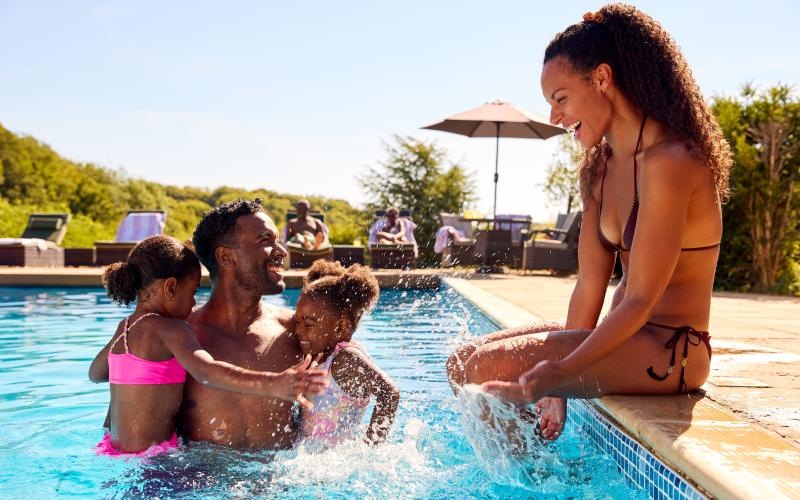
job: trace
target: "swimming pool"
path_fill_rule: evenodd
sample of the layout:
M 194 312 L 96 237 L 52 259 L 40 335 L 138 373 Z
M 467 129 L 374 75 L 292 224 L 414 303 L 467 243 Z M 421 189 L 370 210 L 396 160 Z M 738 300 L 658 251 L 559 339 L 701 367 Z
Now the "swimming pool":
M 454 343 L 467 337 L 495 330 L 496 326 L 452 289 L 444 286 L 433 290 L 383 289 L 377 308 L 364 320 L 355 338 L 364 343 L 378 364 L 396 381 L 402 393 L 398 417 L 387 444 L 374 450 L 356 442 L 319 455 L 298 451 L 276 453 L 246 453 L 200 444 L 149 462 L 115 460 L 96 456 L 91 448 L 100 438 L 108 400 L 107 385 L 93 385 L 85 378 L 89 362 L 128 311 L 111 304 L 101 289 L 0 288 L 0 494 L 41 498 L 58 496 L 237 497 L 402 497 L 406 498 L 521 497 L 635 498 L 648 496 L 632 488 L 610 454 L 603 453 L 587 437 L 586 417 L 571 419 L 562 438 L 555 444 L 533 449 L 524 460 L 495 454 L 493 461 L 477 458 L 492 452 L 492 445 L 465 431 L 461 408 L 445 381 L 444 362 Z M 287 290 L 284 295 L 264 298 L 271 303 L 290 306 L 297 300 L 298 290 Z M 198 304 L 207 300 L 207 290 L 198 294 Z

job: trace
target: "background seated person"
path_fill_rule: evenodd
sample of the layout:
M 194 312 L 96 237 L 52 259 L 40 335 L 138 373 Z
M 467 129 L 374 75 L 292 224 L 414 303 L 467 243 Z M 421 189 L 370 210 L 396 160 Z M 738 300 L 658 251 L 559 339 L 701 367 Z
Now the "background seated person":
M 407 233 L 406 221 L 399 217 L 399 210 L 395 207 L 386 208 L 384 221 L 379 224 L 377 229 L 376 238 L 378 244 L 406 244 L 411 243 L 406 235 Z
M 306 200 L 300 200 L 296 204 L 297 217 L 288 221 L 285 232 L 285 240 L 288 246 L 293 246 L 308 250 L 314 250 L 326 248 L 330 246 L 327 229 L 322 221 L 308 215 L 310 208 L 310 203 Z

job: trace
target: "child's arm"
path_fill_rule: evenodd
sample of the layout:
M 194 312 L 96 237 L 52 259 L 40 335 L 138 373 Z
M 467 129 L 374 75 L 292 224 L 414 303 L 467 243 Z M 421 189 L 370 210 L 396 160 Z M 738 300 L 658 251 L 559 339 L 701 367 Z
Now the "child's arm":
M 191 327 L 186 322 L 163 318 L 164 326 L 158 325 L 157 329 L 163 342 L 186 370 L 200 383 L 218 389 L 241 393 L 272 397 L 292 401 L 297 400 L 306 407 L 311 404 L 302 397 L 302 393 L 317 394 L 323 392 L 328 384 L 326 373 L 316 367 L 310 356 L 306 356 L 301 362 L 286 370 L 279 373 L 248 370 L 226 362 L 216 360 L 201 347 Z
M 378 444 L 384 442 L 393 423 L 397 411 L 400 395 L 399 391 L 389 376 L 382 371 L 367 355 L 357 348 L 348 347 L 337 355 L 331 367 L 332 375 L 342 389 L 352 397 L 361 398 L 376 396 L 376 403 L 367 432 L 366 440 L 367 444 Z
M 112 338 L 96 355 L 90 366 L 88 375 L 91 382 L 95 383 L 108 382 L 109 378 L 108 356 L 116 334 Z

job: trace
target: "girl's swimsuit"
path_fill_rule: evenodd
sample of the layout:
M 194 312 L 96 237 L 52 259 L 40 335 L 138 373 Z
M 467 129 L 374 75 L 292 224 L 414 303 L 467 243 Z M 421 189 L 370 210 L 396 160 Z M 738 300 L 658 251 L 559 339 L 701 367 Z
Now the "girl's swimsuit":
M 679 383 L 679 392 L 685 392 L 686 386 L 684 378 L 685 368 L 688 362 L 688 344 L 698 345 L 702 341 L 706 346 L 711 358 L 710 334 L 706 331 L 699 331 L 688 325 L 679 327 L 661 324 L 648 321 L 646 324 L 660 328 L 671 330 L 675 333 L 665 344 L 665 348 L 672 350 L 670 363 L 666 373 L 662 375 L 658 375 L 652 366 L 648 368 L 647 372 L 650 377 L 659 381 L 663 381 L 674 371 L 676 351 L 680 338 L 685 335 Z M 622 241 L 618 244 L 614 244 L 605 236 L 598 222 L 598 236 L 603 247 L 610 253 L 625 252 L 630 252 L 634 237 L 639 205 L 637 178 L 638 167 L 636 157 L 640 151 L 643 133 L 647 118 L 645 114 L 641 124 L 634 155 L 633 173 L 634 187 L 634 194 L 632 206 L 622 236 Z M 603 191 L 608 159 L 611 155 L 610 151 L 606 158 L 606 162 L 601 183 L 598 221 L 602 220 Z M 681 252 L 702 251 L 718 248 L 720 243 L 710 245 L 687 248 L 681 248 Z
M 113 384 L 180 384 L 185 382 L 186 372 L 175 357 L 162 361 L 154 361 L 143 359 L 129 352 L 128 343 L 128 333 L 138 322 L 147 317 L 159 315 L 156 313 L 146 313 L 129 325 L 129 318 L 125 319 L 122 333 L 111 346 L 111 350 L 121 338 L 125 348 L 125 353 L 115 354 L 109 351 L 108 359 L 109 371 L 109 382 Z
M 122 333 L 115 339 L 110 348 L 108 357 L 109 373 L 109 382 L 113 384 L 139 385 L 144 384 L 181 384 L 185 382 L 186 376 L 186 371 L 174 357 L 163 361 L 153 361 L 140 358 L 129 352 L 128 341 L 128 335 L 130 331 L 138 322 L 147 317 L 159 315 L 156 313 L 146 313 L 129 325 L 129 318 L 125 319 Z M 172 437 L 166 441 L 154 444 L 147 449 L 140 452 L 128 453 L 117 450 L 111 442 L 110 434 L 106 433 L 103 439 L 95 448 L 98 454 L 113 456 L 126 456 L 149 457 L 169 451 L 179 446 L 177 434 L 173 433 Z M 125 353 L 115 355 L 111 351 L 120 339 L 124 341 Z
M 312 400 L 314 407 L 310 410 L 304 410 L 301 437 L 306 444 L 318 445 L 323 448 L 330 447 L 355 436 L 371 398 L 356 398 L 349 395 L 339 386 L 334 378 L 330 375 L 330 383 L 324 393 L 314 396 Z M 363 347 L 353 342 L 339 342 L 330 356 L 320 365 L 321 369 L 329 371 L 334 360 L 341 350 L 351 346 L 364 351 Z

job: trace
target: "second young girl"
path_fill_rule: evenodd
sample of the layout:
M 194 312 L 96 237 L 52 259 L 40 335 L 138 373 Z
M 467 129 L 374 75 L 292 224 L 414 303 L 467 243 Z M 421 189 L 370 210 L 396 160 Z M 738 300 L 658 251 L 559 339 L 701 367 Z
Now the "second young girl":
M 330 371 L 330 384 L 324 392 L 313 397 L 314 406 L 303 408 L 302 439 L 313 446 L 328 447 L 355 436 L 372 395 L 376 397 L 376 403 L 366 434 L 366 443 L 377 444 L 385 441 L 395 417 L 399 400 L 399 392 L 392 381 L 373 361 L 362 346 L 351 340 L 362 316 L 376 301 L 380 291 L 377 281 L 368 268 L 356 265 L 344 269 L 339 263 L 317 260 L 307 275 L 305 285 L 296 306 L 295 331 L 303 354 L 323 357 L 320 368 Z
M 110 431 L 98 446 L 98 452 L 112 455 L 132 453 L 152 454 L 177 446 L 175 418 L 183 399 L 183 386 L 187 371 L 199 382 L 219 389 L 297 401 L 310 406 L 301 394 L 318 394 L 328 385 L 325 372 L 316 368 L 309 355 L 296 365 L 280 373 L 254 371 L 216 360 L 200 346 L 194 332 L 186 321 L 195 303 L 194 296 L 200 281 L 200 264 L 195 254 L 172 237 L 156 236 L 142 241 L 132 250 L 126 262 L 113 264 L 104 271 L 103 282 L 110 297 L 119 304 L 137 303 L 134 312 L 121 322 L 109 343 L 98 353 L 89 370 L 89 378 L 94 382 L 110 381 Z

